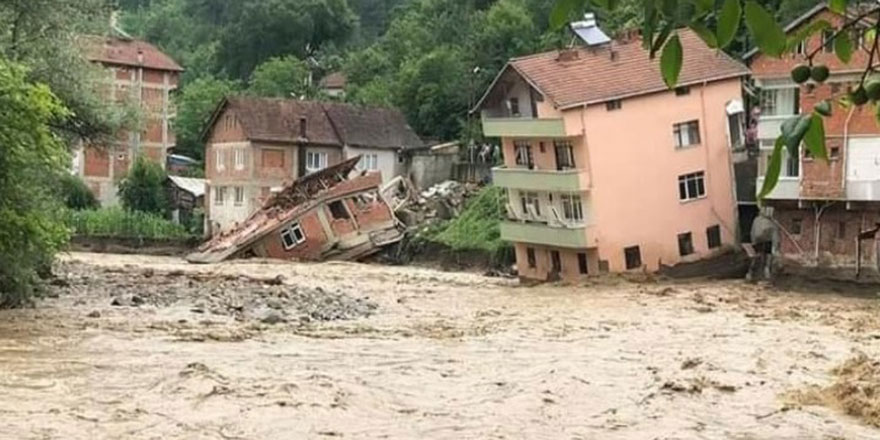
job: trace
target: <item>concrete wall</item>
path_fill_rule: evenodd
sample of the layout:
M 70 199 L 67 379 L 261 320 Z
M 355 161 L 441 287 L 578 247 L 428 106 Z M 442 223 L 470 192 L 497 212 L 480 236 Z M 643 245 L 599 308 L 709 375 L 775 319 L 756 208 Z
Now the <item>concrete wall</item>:
M 741 83 L 738 79 L 691 87 L 690 95 L 678 96 L 671 91 L 624 100 L 620 110 L 608 111 L 603 103 L 585 109 L 573 109 L 565 112 L 566 130 L 586 133 L 585 144 L 589 154 L 592 185 L 591 203 L 598 236 L 600 259 L 608 261 L 611 271 L 625 271 L 624 247 L 639 246 L 643 264 L 650 270 L 657 270 L 660 263 L 669 265 L 682 261 L 678 249 L 678 233 L 692 232 L 695 252 L 688 260 L 708 255 L 706 228 L 716 225 L 721 227 L 723 244 L 735 243 L 736 229 L 732 168 L 726 132 L 727 118 L 725 107 L 730 100 L 741 99 Z M 678 176 L 699 171 L 705 172 L 706 197 L 685 202 L 679 200 Z M 673 124 L 697 119 L 700 124 L 701 144 L 677 150 L 673 136 Z
M 412 181 L 417 188 L 426 189 L 434 185 L 451 179 L 453 175 L 453 168 L 456 156 L 455 154 L 415 154 L 410 158 L 409 165 L 409 174 Z

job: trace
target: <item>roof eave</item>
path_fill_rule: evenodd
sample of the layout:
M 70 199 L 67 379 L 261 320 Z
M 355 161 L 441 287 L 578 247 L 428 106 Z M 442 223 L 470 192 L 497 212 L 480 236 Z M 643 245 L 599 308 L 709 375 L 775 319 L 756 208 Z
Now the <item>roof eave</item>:
M 586 105 L 591 105 L 619 99 L 626 99 L 646 95 L 657 93 L 670 90 L 668 87 L 659 87 L 642 91 L 606 97 L 599 99 L 585 101 L 581 101 L 567 104 L 560 104 L 559 110 L 567 110 Z M 741 78 L 749 75 L 749 72 L 740 72 L 738 73 L 709 78 L 690 81 L 677 84 L 677 87 L 683 87 L 706 83 L 722 81 L 737 78 Z
M 494 89 L 500 79 L 507 70 L 509 68 L 513 68 L 520 77 L 536 90 L 548 99 L 553 101 L 552 97 L 543 90 L 530 78 L 512 62 L 508 61 L 495 77 L 480 99 L 477 102 L 473 108 L 469 110 L 469 114 L 473 114 L 477 112 L 481 109 L 483 103 Z

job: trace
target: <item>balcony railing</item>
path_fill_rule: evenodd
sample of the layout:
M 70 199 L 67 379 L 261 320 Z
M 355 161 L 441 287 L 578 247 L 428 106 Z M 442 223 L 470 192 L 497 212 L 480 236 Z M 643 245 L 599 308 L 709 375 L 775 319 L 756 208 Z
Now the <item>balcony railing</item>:
M 780 177 L 774 189 L 767 197 L 769 199 L 783 199 L 796 200 L 800 198 L 800 181 L 796 178 L 790 178 Z M 764 181 L 764 177 L 758 177 L 757 182 L 757 191 L 760 191 L 763 186 Z
M 493 184 L 500 187 L 538 191 L 547 191 L 578 192 L 588 190 L 591 184 L 589 173 L 585 169 L 553 170 L 540 170 L 502 166 L 493 168 Z
M 880 200 L 880 180 L 855 180 L 847 179 L 846 184 L 846 199 L 852 201 L 876 201 Z
M 573 248 L 581 248 L 594 247 L 597 243 L 588 225 L 574 225 L 566 227 L 556 227 L 543 223 L 531 223 L 512 221 L 502 221 L 500 229 L 502 239 L 511 242 L 531 243 L 540 245 Z
M 562 119 L 510 118 L 494 118 L 484 117 L 482 120 L 484 135 L 488 137 L 566 137 L 564 124 Z
M 758 122 L 758 139 L 776 139 L 781 133 L 781 126 L 786 120 L 796 116 L 794 113 L 790 115 L 783 115 L 761 116 Z

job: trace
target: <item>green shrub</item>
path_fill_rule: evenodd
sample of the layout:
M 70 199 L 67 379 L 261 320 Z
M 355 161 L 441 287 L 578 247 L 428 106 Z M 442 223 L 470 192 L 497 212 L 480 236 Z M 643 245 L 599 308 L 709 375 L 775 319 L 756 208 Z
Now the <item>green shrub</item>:
M 147 239 L 187 239 L 193 237 L 185 226 L 171 222 L 158 215 L 139 211 L 128 211 L 118 208 L 108 208 L 96 210 L 76 211 L 70 210 L 66 212 L 65 223 L 75 236 L 132 238 Z
M 166 210 L 165 183 L 167 176 L 160 165 L 141 155 L 135 161 L 127 176 L 119 184 L 119 195 L 123 207 L 128 210 L 159 214 L 163 214 Z
M 59 196 L 68 208 L 77 210 L 90 209 L 96 209 L 100 206 L 99 202 L 83 180 L 79 176 L 68 174 L 64 174 L 60 180 L 59 185 Z
M 481 190 L 473 199 L 469 200 L 459 216 L 444 223 L 433 226 L 422 232 L 420 239 L 442 244 L 455 251 L 480 251 L 488 253 L 496 261 L 504 261 L 511 255 L 512 249 L 511 245 L 501 239 L 500 230 L 500 224 L 505 216 L 505 195 L 502 189 L 494 186 L 488 186 Z

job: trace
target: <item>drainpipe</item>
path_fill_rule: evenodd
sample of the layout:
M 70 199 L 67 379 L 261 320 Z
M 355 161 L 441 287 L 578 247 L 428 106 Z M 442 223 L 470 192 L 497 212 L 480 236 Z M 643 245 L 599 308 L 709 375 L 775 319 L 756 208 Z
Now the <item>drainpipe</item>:
M 703 137 L 701 141 L 704 152 L 707 171 L 711 163 L 711 158 L 709 150 L 709 133 L 707 127 L 705 96 L 705 92 L 708 82 L 704 80 L 700 89 L 701 121 L 702 119 L 701 129 Z M 713 215 L 718 219 L 719 223 L 739 242 L 739 234 L 735 227 L 731 228 L 718 213 L 715 207 L 715 202 L 713 198 L 710 202 L 710 208 Z M 736 206 L 736 202 L 735 181 L 732 186 L 734 225 L 738 225 L 738 210 Z M 735 179 L 731 152 L 727 149 L 728 159 L 728 165 L 730 176 Z M 713 179 L 712 173 L 706 172 L 704 177 L 707 188 Z M 726 121 L 726 109 L 725 111 L 725 123 Z

